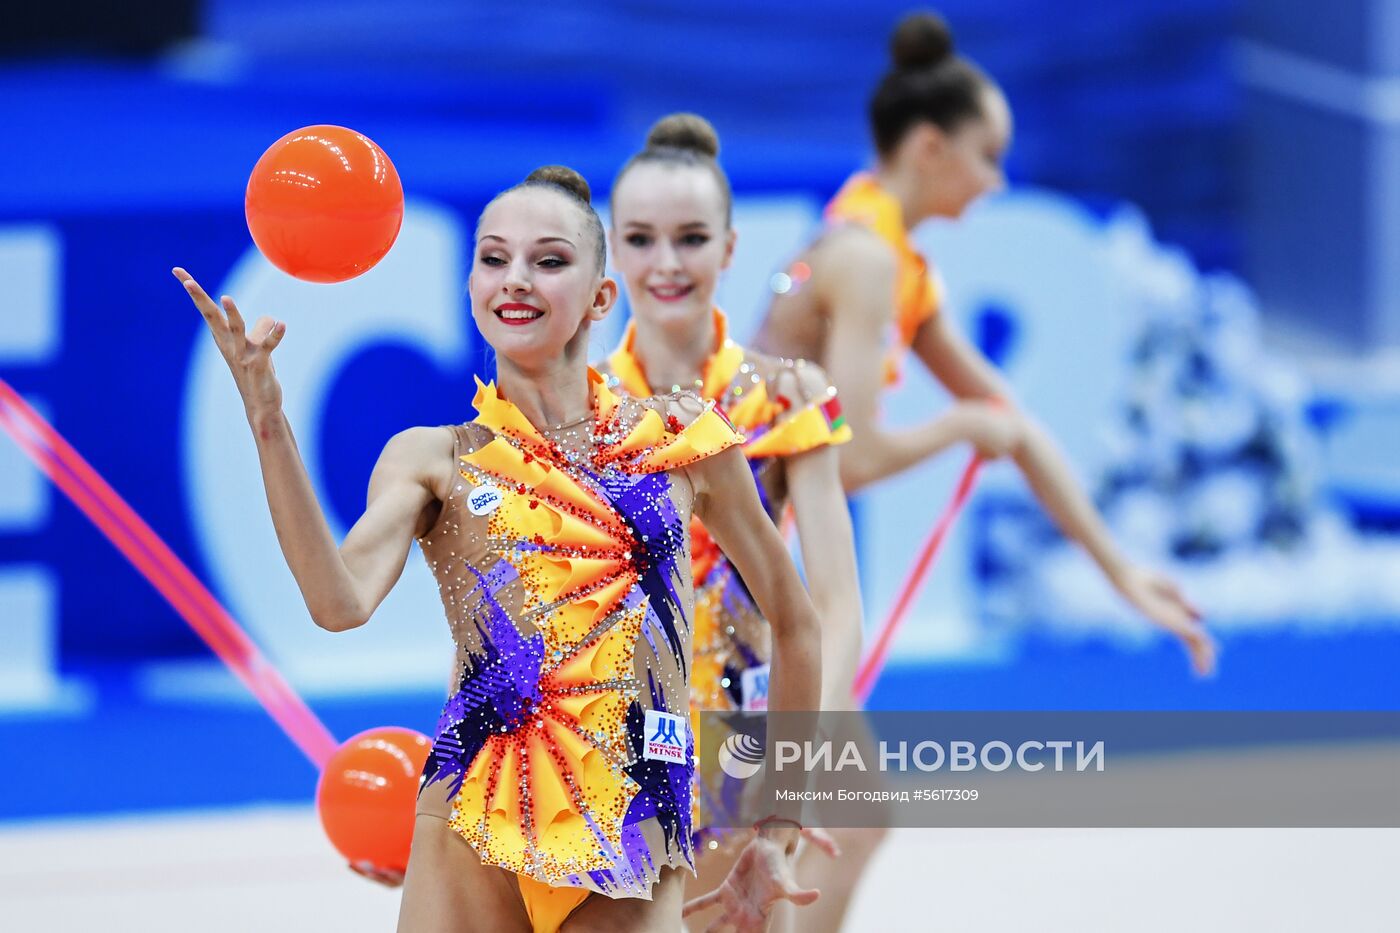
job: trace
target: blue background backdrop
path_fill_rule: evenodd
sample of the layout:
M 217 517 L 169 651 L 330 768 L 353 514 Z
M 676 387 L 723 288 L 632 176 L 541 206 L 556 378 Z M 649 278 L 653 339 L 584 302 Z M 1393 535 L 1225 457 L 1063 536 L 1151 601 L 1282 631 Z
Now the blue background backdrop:
M 204 581 L 219 577 L 191 508 L 190 459 L 192 360 L 208 335 L 166 270 L 184 264 L 212 289 L 238 275 L 250 248 L 241 210 L 246 173 L 267 144 L 298 125 L 347 124 L 376 139 L 395 160 L 410 199 L 444 212 L 466 232 L 487 197 L 540 163 L 566 161 L 585 173 L 603 202 L 611 176 L 660 114 L 694 108 L 716 123 L 739 202 L 786 223 L 810 211 L 869 157 L 863 113 L 866 93 L 885 66 L 885 36 L 904 8 L 895 3 L 678 3 L 476 4 L 215 0 L 198 9 L 195 28 L 149 55 L 116 54 L 95 40 L 7 45 L 0 75 L 0 261 L 12 245 L 27 285 L 0 302 L 0 376 L 29 396 Z M 1389 312 L 1373 300 L 1385 230 L 1350 223 L 1370 202 L 1351 161 L 1364 155 L 1310 132 L 1316 164 L 1275 161 L 1297 120 L 1311 115 L 1362 146 L 1382 147 L 1393 127 L 1267 91 L 1238 66 L 1242 48 L 1312 56 L 1363 81 L 1397 67 L 1372 55 L 1342 11 L 1320 24 L 1298 4 L 1138 0 L 1116 3 L 944 2 L 961 48 L 1003 83 L 1018 119 L 1009 173 L 1017 185 L 1049 190 L 1093 219 L 1138 204 L 1161 242 L 1184 248 L 1197 269 L 1239 272 L 1259 287 L 1268 321 L 1288 333 L 1305 327 L 1307 348 L 1383 343 Z M 29 479 L 9 449 L 0 463 L 16 504 L 0 511 L 0 640 L 22 646 L 43 684 L 0 701 L 0 744 L 26 752 L 0 779 L 0 818 L 309 796 L 309 771 L 267 719 L 228 686 L 198 639 L 74 507 Z M 1037 708 L 1393 708 L 1400 635 L 1389 621 L 1350 629 L 1287 625 L 1226 635 L 1227 665 L 1214 683 L 1192 683 L 1174 647 L 1156 642 L 1129 650 L 1107 639 L 1030 634 L 996 657 L 908 658 L 883 681 L 875 702 L 886 707 Z M 412 341 L 375 337 L 353 345 L 324 384 L 317 430 L 300 438 L 329 468 L 318 478 L 327 508 L 343 527 L 358 515 L 369 470 L 387 436 L 407 425 L 463 420 L 482 350 L 468 327 L 464 346 L 446 364 Z M 1304 198 L 1327 212 L 1306 237 L 1332 223 L 1357 235 L 1331 244 L 1350 282 L 1345 313 L 1331 316 L 1286 300 L 1304 241 L 1281 239 L 1272 220 L 1291 197 L 1269 179 L 1316 180 Z M 294 676 L 338 735 L 388 721 L 430 729 L 442 690 L 425 678 L 335 690 L 310 674 Z M 1364 517 L 1398 514 L 1394 469 L 1366 475 Z M 1354 393 L 1344 379 L 1321 393 L 1331 405 L 1394 417 L 1394 397 Z M 1392 466 L 1393 435 L 1368 432 L 1361 449 Z M 243 424 L 227 424 L 228 444 L 251 448 Z M 874 587 L 867 614 L 879 618 L 888 588 Z M 304 316 L 295 337 L 315 340 L 318 319 Z M 884 530 L 865 518 L 863 542 Z M 1366 161 L 1376 171 L 1400 171 L 1383 159 Z M 976 585 L 971 561 L 955 568 Z M 298 605 L 286 624 L 306 624 Z M 52 266 L 32 265 L 33 248 Z

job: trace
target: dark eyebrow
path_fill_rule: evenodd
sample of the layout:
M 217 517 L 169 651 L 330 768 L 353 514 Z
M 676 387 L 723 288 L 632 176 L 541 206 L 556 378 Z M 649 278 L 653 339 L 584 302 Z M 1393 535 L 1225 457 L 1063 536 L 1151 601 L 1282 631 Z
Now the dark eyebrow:
M 708 224 L 703 221 L 692 221 L 681 225 L 679 229 L 686 230 L 695 228 L 708 229 Z M 647 230 L 652 229 L 652 225 L 641 221 L 629 221 L 625 226 L 629 228 L 634 227 Z
M 563 242 L 571 247 L 575 247 L 574 243 L 566 238 L 562 237 L 541 237 L 536 242 L 540 244 L 552 242 Z M 480 240 L 494 240 L 503 243 L 507 241 L 502 237 L 491 234 L 485 234 L 480 237 Z

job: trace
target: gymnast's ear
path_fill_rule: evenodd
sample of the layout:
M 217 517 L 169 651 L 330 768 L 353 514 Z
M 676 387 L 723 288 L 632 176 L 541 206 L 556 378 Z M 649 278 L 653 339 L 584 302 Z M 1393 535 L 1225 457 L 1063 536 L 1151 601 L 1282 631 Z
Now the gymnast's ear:
M 947 153 L 950 143 L 948 133 L 930 121 L 920 121 L 911 127 L 900 147 L 915 155 L 918 162 L 922 164 L 939 162 Z
M 591 321 L 597 322 L 605 318 L 615 304 L 619 294 L 618 284 L 613 278 L 604 276 L 599 284 L 593 297 L 593 301 L 587 312 L 587 318 Z

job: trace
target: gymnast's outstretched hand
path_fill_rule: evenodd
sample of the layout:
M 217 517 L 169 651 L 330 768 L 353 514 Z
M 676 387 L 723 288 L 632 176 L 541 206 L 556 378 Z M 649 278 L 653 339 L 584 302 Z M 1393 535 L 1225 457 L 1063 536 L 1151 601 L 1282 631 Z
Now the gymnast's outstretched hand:
M 788 900 L 801 907 L 818 900 L 819 891 L 801 888 L 795 880 L 792 855 L 797 839 L 797 830 L 788 829 L 772 836 L 760 831 L 748 843 L 723 883 L 718 889 L 685 904 L 683 917 L 718 905 L 723 913 L 707 928 L 706 933 L 731 930 L 735 933 L 762 933 L 767 930 L 772 908 L 779 900 Z M 829 837 L 808 834 L 807 838 L 833 855 Z
M 1175 582 L 1163 574 L 1140 566 L 1129 565 L 1113 576 L 1113 582 L 1120 594 L 1146 617 L 1181 640 L 1189 656 L 1193 668 L 1198 676 L 1209 676 L 1215 670 L 1217 646 L 1202 623 L 1201 613 L 1182 593 Z
M 269 317 L 257 318 L 250 333 L 233 299 L 226 295 L 216 304 L 186 270 L 177 266 L 171 271 L 184 287 L 204 319 L 221 354 L 230 368 L 239 392 L 250 415 L 255 412 L 281 411 L 282 393 L 272 365 L 271 354 L 285 335 L 286 325 Z

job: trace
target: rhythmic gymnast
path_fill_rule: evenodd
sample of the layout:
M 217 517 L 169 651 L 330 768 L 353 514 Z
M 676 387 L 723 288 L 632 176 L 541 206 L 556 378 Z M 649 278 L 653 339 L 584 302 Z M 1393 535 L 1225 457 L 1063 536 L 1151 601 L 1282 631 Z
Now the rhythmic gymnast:
M 999 373 L 940 310 L 941 294 L 937 279 L 910 240 L 911 228 L 931 217 L 958 218 L 977 197 L 1005 186 L 1001 161 L 1011 138 L 1011 113 L 998 85 L 969 60 L 956 54 L 947 25 L 932 13 L 914 13 L 901 20 L 891 37 L 892 67 L 876 88 L 868 110 L 878 159 L 873 171 L 854 174 L 826 208 L 826 231 L 793 263 L 788 276 L 798 286 L 774 297 L 755 344 L 767 352 L 819 361 L 838 388 L 855 441 L 840 449 L 843 483 L 850 493 L 923 462 L 969 434 L 968 421 L 982 425 L 974 443 L 981 454 L 1010 456 L 1061 531 L 1084 548 L 1121 596 L 1151 621 L 1181 640 L 1194 670 L 1203 677 L 1214 669 L 1215 647 L 1196 610 L 1169 577 L 1131 562 L 1120 550 L 1047 431 L 1014 405 Z M 881 425 L 876 413 L 881 394 L 896 381 L 905 356 L 909 351 L 959 400 L 951 411 L 916 427 L 896 430 Z
M 620 345 L 599 368 L 613 387 L 642 399 L 660 390 L 690 388 L 721 408 L 745 437 L 743 449 L 770 523 L 777 525 L 792 504 L 810 592 L 821 621 L 822 709 L 847 709 L 860 646 L 861 614 L 853 537 L 834 447 L 850 439 L 835 392 L 819 366 L 753 352 L 730 338 L 727 319 L 715 303 L 716 288 L 736 249 L 729 180 L 717 160 L 720 142 L 711 124 L 695 114 L 673 114 L 653 126 L 642 149 L 620 171 L 612 189 L 610 242 L 613 258 L 630 300 L 632 319 Z M 768 626 L 743 577 L 698 521 L 692 523 L 692 566 L 696 597 L 695 656 L 691 684 L 691 709 L 698 725 L 701 710 L 761 709 L 770 653 Z M 719 773 L 699 786 L 697 891 L 704 895 L 718 887 L 735 861 L 742 838 L 726 832 L 742 784 Z M 837 844 L 850 850 L 841 863 L 847 873 L 860 874 L 860 833 L 832 832 Z M 826 835 L 809 834 L 801 860 L 835 855 Z M 826 892 L 821 902 L 801 912 L 804 927 L 830 902 Z M 710 916 L 702 912 L 690 920 L 695 929 L 705 929 Z
M 371 475 L 366 510 L 337 548 L 297 451 L 270 358 L 287 326 L 264 316 L 248 328 L 231 297 L 216 305 L 184 269 L 173 270 L 204 317 L 235 378 L 259 452 L 268 503 L 283 552 L 316 624 L 333 632 L 364 625 L 396 582 L 416 538 L 436 577 L 457 650 L 458 689 L 444 707 L 424 775 L 398 925 L 400 931 L 671 931 L 681 924 L 684 869 L 693 869 L 691 809 L 694 744 L 687 714 L 694 601 L 688 561 L 690 517 L 696 514 L 746 581 L 772 632 L 770 708 L 812 710 L 820 700 L 819 624 L 806 592 L 758 496 L 734 429 L 715 407 L 686 392 L 645 399 L 621 398 L 586 363 L 589 328 L 613 307 L 618 285 L 604 275 L 604 234 L 581 176 L 558 166 L 541 169 L 491 201 L 479 218 L 469 289 L 474 322 L 497 356 L 497 382 L 477 387 L 475 419 L 452 427 L 412 427 L 389 440 Z M 718 899 L 725 921 L 744 931 L 762 929 L 775 901 L 812 902 L 818 892 L 796 887 L 791 862 L 801 826 L 780 812 L 756 825 Z

